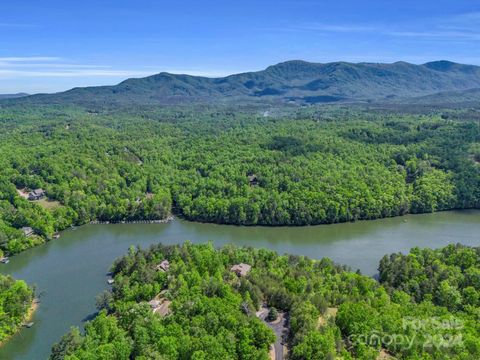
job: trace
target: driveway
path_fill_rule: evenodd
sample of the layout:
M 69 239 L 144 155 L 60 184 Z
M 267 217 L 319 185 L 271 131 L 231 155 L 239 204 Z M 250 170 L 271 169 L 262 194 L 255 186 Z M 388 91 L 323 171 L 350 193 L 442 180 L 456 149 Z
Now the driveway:
M 266 320 L 269 310 L 266 306 L 262 306 L 262 307 L 256 314 L 257 317 L 263 321 L 266 325 L 272 329 L 276 337 L 276 340 L 274 344 L 274 356 L 272 360 L 281 360 L 285 359 L 283 340 L 287 333 L 286 321 L 285 314 L 280 312 L 276 321 L 270 322 Z

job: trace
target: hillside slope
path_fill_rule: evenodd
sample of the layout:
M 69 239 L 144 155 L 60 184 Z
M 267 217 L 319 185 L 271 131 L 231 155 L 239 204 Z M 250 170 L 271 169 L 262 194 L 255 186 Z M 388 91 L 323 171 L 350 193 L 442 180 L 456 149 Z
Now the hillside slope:
M 3 99 L 11 99 L 23 97 L 30 95 L 26 93 L 16 93 L 14 94 L 0 94 L 0 100 Z
M 398 100 L 396 101 L 408 101 L 409 104 L 416 104 L 420 105 L 424 104 L 433 105 L 447 105 L 468 106 L 472 106 L 480 103 L 480 88 L 474 88 L 472 89 L 464 90 L 460 90 L 446 91 L 424 96 L 422 96 L 406 100 L 407 99 Z

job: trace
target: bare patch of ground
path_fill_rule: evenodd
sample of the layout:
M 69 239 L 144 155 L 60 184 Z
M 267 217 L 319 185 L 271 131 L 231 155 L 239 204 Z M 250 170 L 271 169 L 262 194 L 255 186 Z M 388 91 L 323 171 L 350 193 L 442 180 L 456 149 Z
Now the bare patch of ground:
M 166 316 L 170 313 L 170 307 L 171 301 L 167 300 L 164 300 L 161 305 L 154 310 L 154 314 L 158 314 L 163 317 Z
M 46 199 L 48 198 L 43 198 L 43 199 L 32 201 L 33 202 L 42 207 L 48 210 L 53 210 L 61 206 L 62 206 L 60 202 L 54 200 Z
M 332 307 L 330 307 L 326 309 L 325 313 L 318 318 L 318 320 L 317 327 L 319 328 L 326 325 L 327 324 L 329 319 L 331 318 L 335 318 L 338 311 L 338 308 Z
M 270 346 L 269 355 L 270 360 L 276 360 L 275 348 L 272 344 L 272 346 Z
M 377 357 L 376 356 L 376 360 L 394 360 L 395 358 L 384 350 L 383 348 L 379 353 Z
M 28 191 L 27 193 L 26 189 L 17 189 L 17 192 L 19 196 L 23 198 L 28 200 Z

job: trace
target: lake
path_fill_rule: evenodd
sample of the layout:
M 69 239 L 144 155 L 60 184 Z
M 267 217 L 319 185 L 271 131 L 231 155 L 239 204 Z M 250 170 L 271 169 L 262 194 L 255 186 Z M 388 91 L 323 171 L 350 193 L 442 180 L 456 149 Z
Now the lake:
M 364 274 L 373 275 L 377 272 L 378 262 L 384 254 L 395 252 L 406 252 L 412 247 L 416 246 L 433 248 L 459 242 L 468 245 L 480 246 L 480 210 L 454 211 L 399 217 L 372 221 L 303 227 L 243 227 L 197 223 L 178 220 L 168 224 L 140 224 L 88 225 L 64 232 L 60 238 L 11 258 L 10 264 L 0 265 L 0 272 L 12 274 L 15 278 L 22 279 L 36 286 L 36 291 L 40 296 L 41 304 L 33 319 L 35 325 L 30 329 L 23 329 L 0 349 L 0 359 L 47 359 L 53 344 L 72 326 L 80 326 L 95 313 L 95 296 L 107 288 L 106 275 L 114 259 L 126 253 L 131 244 L 146 248 L 153 243 L 177 244 L 189 240 L 194 243 L 211 241 L 217 246 L 229 243 L 239 245 L 268 248 L 278 252 L 305 255 L 317 259 L 328 257 L 341 264 L 346 264 L 355 270 L 360 269 Z

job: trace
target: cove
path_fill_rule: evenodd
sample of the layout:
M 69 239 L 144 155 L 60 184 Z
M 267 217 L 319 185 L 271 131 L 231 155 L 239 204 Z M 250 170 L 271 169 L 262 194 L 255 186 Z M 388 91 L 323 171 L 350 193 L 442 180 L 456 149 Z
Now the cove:
M 52 345 L 72 326 L 80 326 L 95 314 L 95 296 L 107 288 L 106 275 L 114 259 L 124 254 L 132 244 L 145 248 L 154 243 L 175 244 L 189 240 L 194 243 L 212 241 L 217 247 L 228 243 L 239 245 L 269 248 L 281 254 L 288 253 L 303 255 L 318 259 L 328 257 L 338 263 L 350 266 L 353 270 L 360 269 L 364 274 L 373 275 L 377 272 L 378 262 L 384 254 L 395 252 L 406 252 L 413 246 L 437 248 L 450 243 L 459 243 L 476 246 L 480 246 L 480 210 L 454 211 L 399 217 L 372 221 L 303 227 L 244 227 L 197 223 L 178 220 L 168 224 L 142 224 L 88 225 L 64 232 L 61 238 L 12 257 L 10 263 L 0 266 L 0 272 L 14 276 L 36 286 L 36 291 L 42 303 L 33 318 L 34 328 L 22 330 L 0 349 L 0 359 L 47 359 Z

